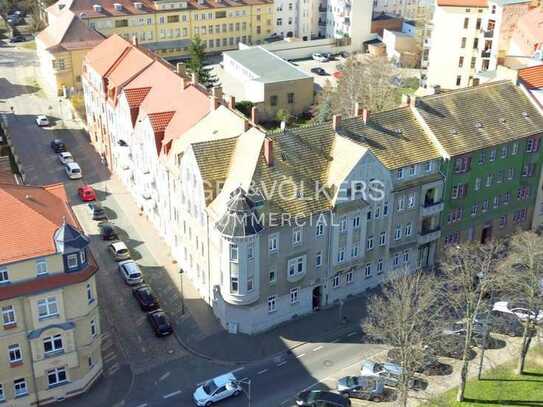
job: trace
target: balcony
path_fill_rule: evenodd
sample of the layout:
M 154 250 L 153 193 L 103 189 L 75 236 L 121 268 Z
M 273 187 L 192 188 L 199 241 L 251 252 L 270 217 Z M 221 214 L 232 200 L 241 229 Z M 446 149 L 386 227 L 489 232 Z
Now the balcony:
M 439 213 L 444 210 L 444 205 L 443 201 L 439 202 L 429 201 L 425 202 L 424 201 L 424 205 L 421 208 L 421 216 L 423 217 L 427 217 L 432 216 Z
M 489 30 L 487 31 L 483 31 L 483 34 L 484 38 L 493 38 L 494 36 L 494 30 Z
M 481 51 L 481 57 L 484 58 L 490 58 L 491 52 L 491 50 L 490 49 L 486 49 Z
M 423 227 L 419 236 L 418 237 L 418 244 L 421 245 L 427 244 L 433 241 L 438 240 L 441 236 L 441 231 L 439 226 L 432 228 L 425 228 Z

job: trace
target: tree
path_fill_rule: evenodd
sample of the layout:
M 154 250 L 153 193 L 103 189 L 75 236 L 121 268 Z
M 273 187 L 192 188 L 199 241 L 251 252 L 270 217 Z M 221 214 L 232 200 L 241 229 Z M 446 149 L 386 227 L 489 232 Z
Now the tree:
M 399 385 L 400 401 L 402 406 L 407 406 L 409 386 L 414 374 L 421 365 L 425 363 L 425 352 L 422 345 L 433 330 L 433 323 L 439 320 L 436 304 L 436 281 L 432 276 L 421 272 L 410 273 L 406 268 L 392 275 L 390 281 L 385 285 L 381 295 L 374 296 L 369 300 L 368 315 L 363 324 L 363 330 L 372 337 L 383 340 L 395 347 L 398 361 L 402 368 Z
M 452 319 L 463 321 L 465 331 L 462 360 L 462 367 L 460 371 L 460 383 L 457 395 L 457 401 L 463 401 L 471 353 L 471 346 L 474 341 L 474 329 L 476 324 L 477 316 L 485 310 L 484 298 L 488 296 L 496 285 L 496 270 L 499 262 L 503 259 L 504 247 L 500 241 L 493 241 L 483 245 L 470 243 L 449 247 L 446 252 L 441 267 L 443 285 L 441 291 L 441 296 L 449 308 Z
M 205 86 L 207 88 L 211 88 L 218 85 L 218 80 L 215 75 L 213 75 L 211 68 L 204 65 L 204 58 L 205 46 L 200 37 L 196 35 L 192 40 L 190 47 L 189 46 L 190 59 L 186 66 L 189 72 L 196 75 L 198 82 Z
M 531 311 L 523 323 L 524 329 L 518 364 L 518 375 L 522 374 L 533 335 L 536 330 L 536 317 L 543 308 L 542 284 L 543 280 L 543 238 L 530 230 L 516 234 L 511 238 L 508 256 L 502 264 L 503 273 L 500 273 L 500 288 L 514 301 L 521 301 L 524 307 Z

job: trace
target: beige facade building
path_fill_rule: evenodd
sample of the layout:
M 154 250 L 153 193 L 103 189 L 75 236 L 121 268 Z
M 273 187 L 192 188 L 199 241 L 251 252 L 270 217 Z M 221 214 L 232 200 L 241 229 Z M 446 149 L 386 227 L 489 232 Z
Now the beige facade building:
M 97 266 L 88 246 L 90 241 L 83 234 L 68 204 L 68 200 L 62 184 L 42 187 L 33 187 L 10 184 L 0 184 L 0 239 L 3 243 L 0 249 L 0 306 L 2 314 L 0 336 L 0 400 L 14 407 L 48 404 L 71 397 L 86 391 L 102 372 L 102 361 L 100 347 L 100 323 L 95 278 Z

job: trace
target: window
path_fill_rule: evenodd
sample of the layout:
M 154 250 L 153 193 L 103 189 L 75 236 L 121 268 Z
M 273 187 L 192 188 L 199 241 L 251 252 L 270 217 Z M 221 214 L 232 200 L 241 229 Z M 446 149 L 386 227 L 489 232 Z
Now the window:
M 293 230 L 292 241 L 292 245 L 297 245 L 301 244 L 302 240 L 302 229 L 300 228 L 296 228 Z
M 380 258 L 377 263 L 377 274 L 381 274 L 383 271 L 383 265 L 384 263 L 382 258 Z
M 93 318 L 90 322 L 90 333 L 92 337 L 95 337 L 97 334 L 97 329 L 96 320 L 94 319 Z
M 397 204 L 398 211 L 401 211 L 405 209 L 405 197 L 403 196 L 399 198 L 398 197 Z
M 525 208 L 518 210 L 513 214 L 513 222 L 518 224 L 524 222 L 526 219 L 527 213 L 527 209 Z
M 278 96 L 276 95 L 271 95 L 270 98 L 270 105 L 273 106 L 277 106 L 278 102 Z
M 3 322 L 4 326 L 8 326 L 17 324 L 16 323 L 16 316 L 14 307 L 11 305 L 10 305 L 2 307 Z
M 320 267 L 322 264 L 322 252 L 320 251 L 316 253 L 315 260 L 315 265 L 316 267 Z
M 179 16 L 177 15 L 169 15 L 171 16 L 167 16 L 167 23 L 175 23 L 179 22 Z
M 491 151 L 490 149 L 489 156 L 489 161 L 491 162 L 495 161 L 496 157 L 496 149 L 492 149 Z
M 47 353 L 56 352 L 64 350 L 63 349 L 62 337 L 61 333 L 56 335 L 43 338 L 44 352 Z
M 507 215 L 504 215 L 500 217 L 499 222 L 499 227 L 502 228 L 506 226 L 507 222 Z
M 316 233 L 315 233 L 317 237 L 319 237 L 323 236 L 324 232 L 324 223 L 322 222 L 318 222 L 316 226 Z
M 520 200 L 525 200 L 529 198 L 529 187 L 527 186 L 523 186 L 517 189 L 517 199 Z
M 460 157 L 455 160 L 455 173 L 463 173 L 468 171 L 470 167 L 470 157 Z
M 465 19 L 464 17 L 464 21 L 463 28 L 466 29 L 467 29 L 469 25 L 469 19 L 467 16 Z
M 69 254 L 71 255 L 67 255 L 67 265 L 69 269 L 73 269 L 78 267 L 78 255 L 76 254 Z
M 229 246 L 230 258 L 230 262 L 232 262 L 237 263 L 239 258 L 238 255 L 238 246 L 235 244 L 230 244 Z
M 0 384 L 0 401 L 4 401 L 5 400 L 5 396 L 4 392 L 3 385 Z
M 80 262 L 83 263 L 81 264 L 86 263 L 86 252 L 84 248 L 83 250 L 81 250 L 79 254 L 80 254 Z
M 346 273 L 346 284 L 352 284 L 353 282 L 353 273 L 354 272 L 350 271 Z
M 503 205 L 508 205 L 511 197 L 511 193 L 509 192 L 507 192 L 503 195 L 502 200 Z
M 375 213 L 374 217 L 375 219 L 379 219 L 381 214 L 381 210 L 380 206 L 377 206 L 375 209 Z
M 402 231 L 401 226 L 399 223 L 395 228 L 395 232 L 394 239 L 396 240 L 400 240 L 402 235 Z
M 464 57 L 462 56 L 459 57 L 458 67 L 461 68 L 463 67 L 464 61 Z
M 408 167 L 408 172 L 409 176 L 413 176 L 416 175 L 416 166 L 414 165 L 412 165 Z
M 393 258 L 393 267 L 398 267 L 400 263 L 400 254 L 398 253 L 396 253 Z
M 294 104 L 295 97 L 294 93 L 288 93 L 287 96 L 287 103 L 290 104 Z
M 373 264 L 369 263 L 365 265 L 364 272 L 365 278 L 367 278 L 371 277 L 372 271 L 372 265 Z
M 488 208 L 488 199 L 486 199 L 482 201 L 482 206 L 481 208 L 484 213 Z
M 504 178 L 504 172 L 503 170 L 499 170 L 496 175 L 496 183 L 502 183 Z
M 339 286 L 340 278 L 339 274 L 336 274 L 332 279 L 332 287 L 334 288 L 338 288 Z
M 247 258 L 250 260 L 254 259 L 254 246 L 253 244 L 249 244 L 247 248 Z
M 404 168 L 399 168 L 397 171 L 397 177 L 398 179 L 402 179 L 404 176 Z
M 368 237 L 367 242 L 367 250 L 372 250 L 373 248 L 374 241 L 373 236 L 369 236 L 371 237 Z
M 413 193 L 410 193 L 408 197 L 408 208 L 414 208 L 416 203 L 416 195 L 413 191 Z
M 466 46 L 466 41 L 467 41 L 465 37 L 462 37 L 461 42 L 461 48 L 465 48 Z
M 128 26 L 128 21 L 127 19 L 123 19 L 121 20 L 115 20 L 114 25 L 115 23 L 115 28 L 126 27 Z M 163 23 L 163 21 L 160 22 Z
M 479 165 L 483 165 L 485 163 L 486 157 L 486 153 L 485 151 L 481 151 L 480 155 L 479 156 Z
M 425 172 L 431 172 L 432 170 L 432 162 L 430 161 L 426 161 L 428 162 L 423 163 L 423 168 Z
M 239 291 L 239 278 L 237 277 L 231 277 L 230 282 L 230 292 L 233 293 L 238 293 Z
M 488 187 L 490 187 L 492 184 L 493 180 L 493 176 L 492 174 L 488 174 L 486 178 L 485 186 Z
M 38 314 L 40 319 L 56 316 L 58 315 L 58 309 L 56 299 L 55 297 L 48 297 L 48 298 L 37 301 L 38 309 Z
M 412 232 L 412 224 L 410 223 L 408 223 L 405 227 L 404 233 L 406 237 L 411 236 Z
M 476 65 L 476 57 L 472 57 L 470 63 L 470 67 L 471 69 L 475 69 Z
M 372 211 L 370 208 L 367 213 L 367 219 L 368 221 L 372 219 Z
M 448 223 L 455 223 L 461 221 L 463 216 L 463 209 L 461 208 L 453 208 L 448 215 Z
M 526 148 L 526 152 L 537 152 L 539 148 L 540 139 L 538 138 L 529 138 L 527 141 Z
M 340 263 L 341 263 L 345 261 L 345 249 L 343 248 L 339 248 L 338 251 L 337 258 L 337 262 Z
M 47 371 L 48 383 L 50 387 L 53 386 L 58 385 L 62 383 L 67 382 L 67 378 L 66 371 L 64 367 L 60 367 Z
M 358 215 L 353 218 L 353 228 L 356 229 L 360 227 L 360 215 L 359 217 Z
M 408 250 L 404 250 L 403 253 L 403 263 L 406 264 L 409 262 L 409 252 Z
M 475 188 L 474 186 L 475 191 L 479 191 L 480 190 L 481 182 L 481 178 L 479 177 L 478 176 L 475 180 Z
M 354 258 L 358 257 L 359 255 L 359 243 L 354 243 L 352 247 L 351 253 L 351 257 Z
M 478 44 L 479 40 L 478 38 L 474 38 L 473 45 L 473 49 L 477 49 L 478 48 Z
M 512 155 L 516 155 L 518 152 L 518 143 L 514 142 L 516 143 L 513 143 L 512 147 L 512 151 L 511 153 Z
M 481 18 L 477 18 L 476 23 L 476 30 L 480 30 L 481 28 L 481 22 L 482 24 Z
M 249 292 L 253 291 L 254 287 L 254 282 L 253 278 L 249 278 L 247 281 L 247 292 Z
M 16 397 L 20 397 L 28 394 L 28 391 L 26 381 L 24 378 L 22 378 L 14 380 L 14 392 Z
M 514 168 L 509 168 L 508 171 L 507 176 L 508 180 L 512 180 L 514 177 Z
M 386 242 L 386 232 L 381 232 L 379 236 L 379 246 L 385 246 Z
M 36 267 L 37 275 L 39 276 L 48 274 L 47 263 L 45 259 L 38 259 L 36 262 Z M 76 262 L 76 267 L 77 265 L 77 260 Z
M 19 344 L 13 344 L 8 347 L 9 359 L 10 364 L 14 364 L 17 363 L 22 362 L 22 356 L 21 349 Z
M 0 284 L 7 283 L 9 283 L 9 279 L 8 272 L 6 267 L 0 267 Z
M 471 211 L 471 216 L 476 216 L 478 212 L 479 208 L 479 207 L 478 203 L 474 203 L 476 204 L 473 204 Z
M 385 201 L 384 205 L 383 206 L 383 216 L 387 216 L 388 214 L 388 202 Z
M 278 235 L 277 233 L 269 236 L 268 241 L 268 248 L 270 252 L 274 252 L 278 250 Z
M 299 288 L 293 288 L 291 289 L 290 290 L 290 302 L 291 304 L 295 304 L 299 302 Z
M 505 145 L 501 147 L 500 153 L 500 157 L 502 158 L 506 158 L 508 153 L 508 149 L 507 145 Z
M 93 302 L 94 302 L 93 289 L 91 284 L 89 283 L 87 283 L 86 287 L 87 299 L 89 304 Z
M 457 75 L 456 80 L 456 86 L 460 86 L 461 84 L 461 76 L 459 75 Z
M 268 311 L 269 313 L 277 311 L 276 310 L 276 296 L 269 296 L 268 299 L 267 304 L 268 302 Z
M 300 257 L 293 258 L 289 260 L 288 261 L 287 265 L 288 271 L 288 277 L 292 277 L 306 273 L 305 272 L 305 256 L 298 256 Z

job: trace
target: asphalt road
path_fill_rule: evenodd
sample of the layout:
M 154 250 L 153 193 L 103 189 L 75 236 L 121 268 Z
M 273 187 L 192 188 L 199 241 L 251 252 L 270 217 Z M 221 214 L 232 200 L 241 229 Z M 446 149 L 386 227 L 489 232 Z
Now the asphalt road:
M 93 251 L 100 266 L 98 277 L 98 293 L 101 306 L 105 369 L 104 377 L 88 393 L 63 403 L 70 407 L 111 406 L 147 407 L 154 406 L 191 406 L 192 391 L 197 384 L 222 373 L 234 370 L 236 377 L 250 379 L 251 407 L 292 406 L 297 393 L 312 386 L 333 387 L 337 378 L 347 374 L 356 374 L 362 359 L 371 357 L 382 350 L 382 346 L 361 344 L 361 332 L 352 332 L 343 338 L 333 338 L 327 343 L 314 343 L 302 345 L 295 349 L 245 366 L 228 366 L 196 357 L 187 351 L 172 337 L 162 340 L 153 337 L 128 289 L 124 287 L 116 271 L 115 264 L 105 252 L 105 243 L 99 240 L 95 224 L 89 220 L 88 214 L 76 195 L 77 187 L 84 182 L 94 185 L 97 190 L 104 191 L 108 177 L 98 156 L 89 143 L 85 132 L 77 128 L 69 116 L 65 100 L 48 97 L 36 87 L 37 65 L 33 52 L 3 46 L 0 50 L 0 115 L 9 125 L 12 137 L 25 172 L 26 183 L 35 185 L 63 182 L 74 205 L 74 210 L 90 237 Z M 152 255 L 141 240 L 129 217 L 123 214 L 122 202 L 130 196 L 106 195 L 105 206 L 117 215 L 116 222 L 131 238 L 130 242 L 141 257 L 138 262 L 153 264 Z M 84 177 L 82 181 L 68 181 L 48 143 L 55 137 L 61 137 L 81 166 Z M 38 128 L 34 122 L 36 114 L 47 114 L 55 125 L 48 129 Z M 222 402 L 223 406 L 250 406 L 245 394 L 237 398 Z M 158 271 L 151 282 L 159 288 L 164 284 Z M 175 314 L 175 303 L 167 305 L 167 298 L 158 296 Z

